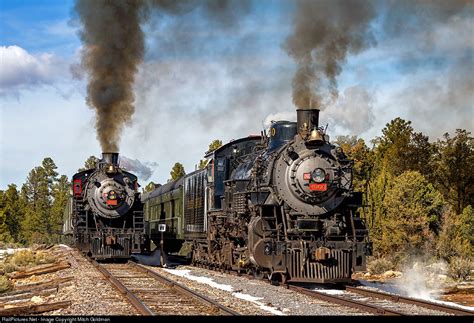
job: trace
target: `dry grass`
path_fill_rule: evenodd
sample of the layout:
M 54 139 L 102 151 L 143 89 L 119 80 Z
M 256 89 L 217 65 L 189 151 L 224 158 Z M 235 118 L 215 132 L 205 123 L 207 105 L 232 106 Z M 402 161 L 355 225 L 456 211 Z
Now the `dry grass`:
M 12 289 L 12 284 L 7 277 L 6 274 L 11 273 L 15 271 L 23 270 L 37 265 L 46 264 L 55 262 L 55 257 L 46 251 L 42 250 L 34 251 L 28 250 L 20 250 L 11 255 L 6 256 L 0 263 L 0 293 L 2 293 Z
M 7 263 L 3 263 L 5 264 L 1 264 L 1 269 L 6 275 L 6 273 L 10 273 L 18 270 L 19 268 L 15 264 Z
M 11 289 L 12 288 L 12 284 L 8 278 L 4 275 L 1 275 L 0 278 L 0 293 L 3 293 Z
M 30 250 L 19 250 L 12 255 L 8 255 L 0 264 L 0 270 L 4 273 L 10 273 L 14 271 L 22 270 L 38 265 L 51 263 L 55 263 L 55 257 L 49 253 L 45 251 L 39 251 L 35 252 Z
M 470 278 L 471 271 L 473 271 L 474 269 L 474 263 L 471 259 L 460 257 L 452 257 L 449 266 L 449 275 L 451 278 L 458 279 L 466 280 Z
M 42 264 L 54 263 L 55 261 L 55 257 L 52 255 L 44 251 L 38 251 L 35 256 L 35 262 L 37 265 Z
M 5 262 L 8 263 L 15 265 L 19 267 L 26 267 L 30 265 L 35 264 L 35 254 L 30 250 L 21 250 L 14 253 L 14 254 L 10 256 L 5 259 Z
M 394 268 L 394 264 L 389 260 L 385 258 L 377 258 L 368 262 L 367 268 L 370 274 L 377 275 L 383 274 L 384 273 L 389 270 L 391 270 Z

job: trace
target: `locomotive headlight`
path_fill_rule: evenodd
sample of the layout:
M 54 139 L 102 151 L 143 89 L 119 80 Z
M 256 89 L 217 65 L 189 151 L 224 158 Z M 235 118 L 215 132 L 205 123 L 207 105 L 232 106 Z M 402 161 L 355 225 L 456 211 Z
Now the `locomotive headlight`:
M 320 168 L 318 168 L 314 170 L 312 174 L 312 178 L 316 183 L 320 183 L 324 182 L 325 178 L 325 174 L 326 175 L 324 170 Z

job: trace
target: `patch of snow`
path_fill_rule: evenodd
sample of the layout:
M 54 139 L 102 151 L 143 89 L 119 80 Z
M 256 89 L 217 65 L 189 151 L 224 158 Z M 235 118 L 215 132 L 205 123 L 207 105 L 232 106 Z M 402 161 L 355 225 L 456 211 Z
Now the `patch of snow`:
M 5 249 L 0 249 L 0 259 L 4 258 L 7 255 L 11 255 L 18 251 L 25 250 L 29 250 L 29 248 L 9 248 Z
M 345 294 L 345 292 L 341 290 L 325 289 L 313 289 L 316 291 L 331 295 L 338 295 Z
M 236 292 L 232 293 L 235 297 L 252 302 L 256 302 L 261 299 L 263 298 L 261 297 L 255 297 L 248 294 L 244 294 L 239 292 Z
M 270 312 L 275 315 L 286 315 L 281 311 L 276 309 L 270 306 L 265 305 L 264 303 L 257 301 L 263 298 L 261 297 L 255 297 L 248 294 L 244 294 L 239 292 L 234 292 L 231 294 L 235 297 L 255 303 L 257 305 L 263 310 Z
M 233 289 L 231 285 L 226 285 L 217 283 L 213 281 L 213 279 L 206 277 L 198 276 L 194 276 L 190 274 L 190 270 L 165 269 L 164 270 L 172 274 L 192 280 L 201 283 L 209 285 L 214 288 L 220 289 L 222 290 L 231 292 Z
M 265 311 L 269 312 L 275 315 L 285 315 L 282 311 L 267 305 L 259 301 L 263 297 L 256 297 L 251 295 L 238 292 L 232 292 L 234 288 L 230 285 L 221 284 L 214 282 L 212 278 L 205 277 L 201 276 L 195 276 L 190 274 L 191 270 L 165 269 L 164 270 L 171 274 L 186 278 L 200 283 L 206 284 L 212 287 L 226 291 L 231 292 L 234 297 L 248 301 L 253 303 L 257 305 L 261 309 Z M 285 311 L 285 309 L 282 310 Z

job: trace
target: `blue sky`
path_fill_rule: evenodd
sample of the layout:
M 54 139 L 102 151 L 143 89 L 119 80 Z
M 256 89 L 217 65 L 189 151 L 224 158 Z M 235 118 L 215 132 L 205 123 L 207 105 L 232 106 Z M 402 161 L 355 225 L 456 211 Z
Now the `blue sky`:
M 72 28 L 68 26 L 74 1 L 68 0 L 61 1 L 55 0 L 26 1 L 22 0 L 0 0 L 1 20 L 0 19 L 1 40 L 3 45 L 16 45 L 26 49 L 29 53 L 52 52 L 61 56 L 71 56 L 80 45 L 80 41 L 75 35 Z
M 139 68 L 135 83 L 136 111 L 131 124 L 124 128 L 120 144 L 120 154 L 155 166 L 150 180 L 163 183 L 168 179 L 171 167 L 177 160 L 184 164 L 186 171 L 192 171 L 213 139 L 221 139 L 225 142 L 253 133 L 258 133 L 273 119 L 295 119 L 291 95 L 291 80 L 297 66 L 281 47 L 292 28 L 292 15 L 295 5 L 290 1 L 257 1 L 251 12 L 239 21 L 239 29 L 225 30 L 209 24 L 193 12 L 185 24 L 175 18 L 154 17 L 143 27 L 146 37 L 145 60 Z M 100 155 L 101 149 L 96 138 L 94 112 L 85 103 L 87 76 L 79 67 L 81 42 L 77 34 L 80 24 L 73 12 L 74 1 L 0 1 L 0 189 L 5 189 L 10 182 L 19 185 L 25 182 L 28 172 L 47 156 L 53 157 L 60 173 L 71 177 L 89 155 Z M 347 59 L 338 78 L 340 98 L 321 112 L 322 123 L 329 123 L 328 132 L 333 139 L 336 135 L 356 135 L 368 141 L 378 135 L 386 123 L 398 116 L 412 121 L 415 129 L 429 135 L 432 141 L 446 132 L 453 133 L 457 127 L 473 131 L 473 55 L 474 51 L 472 7 L 449 17 L 438 15 L 415 31 L 396 34 L 384 31 L 385 16 L 381 14 L 371 23 L 378 44 Z M 192 45 L 166 40 L 177 25 L 186 37 L 196 40 Z M 82 79 L 73 78 L 71 68 L 82 75 Z

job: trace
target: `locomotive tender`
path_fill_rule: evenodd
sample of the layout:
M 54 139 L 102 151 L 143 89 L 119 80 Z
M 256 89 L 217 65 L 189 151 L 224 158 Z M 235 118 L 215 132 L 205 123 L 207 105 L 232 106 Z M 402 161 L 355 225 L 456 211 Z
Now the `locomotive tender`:
M 119 167 L 118 160 L 118 153 L 103 153 L 101 160 L 97 163 L 96 168 L 83 171 L 73 175 L 72 193 L 65 211 L 64 217 L 63 234 L 72 236 L 77 248 L 94 259 L 129 258 L 131 254 L 145 251 L 149 242 L 146 238 L 143 217 L 143 208 L 138 191 L 138 184 L 136 176 Z
M 341 148 L 331 144 L 328 137 L 318 125 L 319 111 L 299 109 L 297 113 L 297 122 L 280 121 L 272 123 L 269 136 L 251 136 L 233 141 L 206 155 L 207 165 L 205 169 L 195 171 L 175 181 L 166 184 L 143 196 L 146 230 L 152 240 L 159 243 L 158 224 L 166 224 L 165 241 L 165 250 L 170 253 L 178 251 L 192 260 L 193 264 L 228 270 L 251 272 L 260 277 L 266 276 L 273 281 L 319 283 L 342 283 L 351 281 L 351 274 L 355 271 L 365 270 L 366 256 L 371 254 L 371 247 L 366 226 L 357 211 L 362 203 L 361 193 L 352 191 L 352 161 L 348 160 Z

